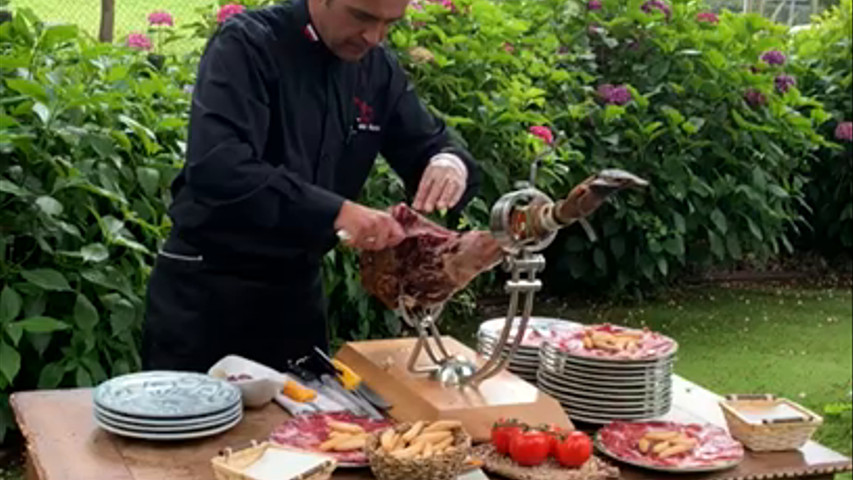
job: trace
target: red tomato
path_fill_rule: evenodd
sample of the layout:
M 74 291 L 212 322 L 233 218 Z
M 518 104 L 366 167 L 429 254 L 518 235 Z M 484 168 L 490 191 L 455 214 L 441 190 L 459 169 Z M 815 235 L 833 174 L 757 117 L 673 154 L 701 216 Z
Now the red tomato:
M 561 436 L 566 434 L 570 431 L 563 428 L 553 424 L 549 425 L 544 425 L 539 428 L 549 435 L 550 439 L 551 449 L 550 454 L 556 457 L 556 450 L 558 445 L 560 441 Z
M 593 446 L 590 437 L 582 432 L 574 431 L 569 433 L 558 443 L 555 455 L 554 455 L 557 460 L 562 466 L 574 468 L 580 467 L 586 463 L 591 456 Z
M 525 466 L 537 466 L 543 463 L 549 456 L 551 449 L 551 436 L 545 432 L 533 430 L 529 430 L 515 435 L 510 441 L 509 450 L 511 458 L 520 465 Z
M 507 421 L 502 419 L 493 426 L 491 433 L 491 440 L 496 449 L 499 453 L 504 455 L 509 453 L 509 446 L 512 438 L 523 430 L 523 425 L 514 420 Z

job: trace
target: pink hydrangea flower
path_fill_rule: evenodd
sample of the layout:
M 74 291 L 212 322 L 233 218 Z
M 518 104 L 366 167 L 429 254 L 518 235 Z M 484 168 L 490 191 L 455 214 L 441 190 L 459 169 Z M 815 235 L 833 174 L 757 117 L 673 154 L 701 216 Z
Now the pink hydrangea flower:
M 782 93 L 786 93 L 792 86 L 796 86 L 796 79 L 789 75 L 781 74 L 776 76 L 774 80 L 775 86 L 778 91 Z
M 139 33 L 130 33 L 127 38 L 127 44 L 129 47 L 141 50 L 150 50 L 152 46 L 151 40 L 145 34 Z
M 161 25 L 174 26 L 173 18 L 171 14 L 165 11 L 156 11 L 149 14 L 148 18 L 149 24 L 155 26 Z
M 853 122 L 849 121 L 838 123 L 835 131 L 835 135 L 836 139 L 840 140 L 844 140 L 848 142 L 853 142 Z
M 515 49 L 513 45 L 511 43 L 507 42 L 505 42 L 502 47 L 505 52 L 509 53 L 513 53 Z
M 220 24 L 232 16 L 245 12 L 245 8 L 243 5 L 235 4 L 228 4 L 221 7 L 217 14 L 217 20 Z
M 668 21 L 671 17 L 672 13 L 671 7 L 667 3 L 662 0 L 648 0 L 640 7 L 645 13 L 650 14 L 655 11 L 659 11 L 665 15 Z
M 786 60 L 786 56 L 782 52 L 775 50 L 771 50 L 762 54 L 760 58 L 768 64 L 771 65 L 781 65 L 785 64 Z
M 701 23 L 705 23 L 716 24 L 719 22 L 719 17 L 715 13 L 711 12 L 701 12 L 696 14 L 696 20 Z
M 601 10 L 603 7 L 603 2 L 600 0 L 589 0 L 587 6 L 589 10 Z
M 750 88 L 744 93 L 744 97 L 748 104 L 754 107 L 765 105 L 767 103 L 767 99 L 765 95 L 761 92 L 755 89 Z
M 552 131 L 548 127 L 544 126 L 532 126 L 529 130 L 531 134 L 538 137 L 548 144 L 552 144 L 554 139 Z
M 616 86 L 609 84 L 605 84 L 598 87 L 597 92 L 600 97 L 606 102 L 604 103 L 619 105 L 624 105 L 632 100 L 632 95 L 630 91 L 627 87 L 620 85 L 621 86 Z

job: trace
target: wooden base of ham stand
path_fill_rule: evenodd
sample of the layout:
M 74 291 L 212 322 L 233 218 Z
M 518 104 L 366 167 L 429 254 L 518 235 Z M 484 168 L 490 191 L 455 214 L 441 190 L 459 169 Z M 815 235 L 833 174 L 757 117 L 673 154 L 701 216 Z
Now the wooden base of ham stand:
M 477 389 L 467 387 L 463 389 L 443 386 L 427 374 L 413 374 L 408 369 L 408 361 L 418 338 L 399 338 L 346 343 L 337 353 L 335 357 L 353 369 L 368 386 L 393 405 L 389 413 L 395 419 L 402 422 L 416 421 L 459 420 L 476 443 L 489 441 L 492 424 L 500 418 L 516 418 L 531 425 L 554 424 L 564 428 L 573 428 L 572 423 L 556 399 L 538 390 L 535 386 L 506 370 L 482 382 Z M 460 354 L 475 361 L 479 366 L 486 362 L 485 358 L 451 337 L 442 336 L 442 340 L 451 355 Z M 428 362 L 427 354 L 421 354 L 420 362 Z

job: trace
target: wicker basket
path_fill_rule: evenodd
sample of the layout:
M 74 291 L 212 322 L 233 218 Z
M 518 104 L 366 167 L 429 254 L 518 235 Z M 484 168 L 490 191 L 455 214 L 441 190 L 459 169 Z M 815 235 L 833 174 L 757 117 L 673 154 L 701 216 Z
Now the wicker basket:
M 800 448 L 808 441 L 823 422 L 822 417 L 796 403 L 786 399 L 782 399 L 769 395 L 729 395 L 720 404 L 731 434 L 747 448 L 753 451 L 760 452 L 795 450 Z M 780 407 L 797 412 L 789 418 L 780 418 L 772 416 L 762 419 L 762 412 L 769 412 Z
M 211 460 L 216 480 L 259 480 L 256 478 L 245 474 L 245 469 L 261 458 L 267 449 L 276 449 L 290 451 L 298 451 L 267 442 L 259 443 L 253 440 L 250 447 L 237 451 L 227 448 Z M 327 462 L 317 469 L 289 480 L 329 480 L 337 465 L 335 458 L 329 457 Z
M 452 430 L 453 437 L 452 450 L 425 458 L 400 459 L 384 451 L 380 445 L 381 434 L 388 429 L 372 433 L 367 439 L 365 445 L 365 451 L 370 463 L 370 467 L 377 480 L 455 480 L 464 469 L 466 460 L 470 452 L 472 439 L 463 429 L 457 427 Z M 412 427 L 413 423 L 402 423 L 391 427 L 398 433 L 404 433 Z M 431 424 L 426 423 L 424 429 Z

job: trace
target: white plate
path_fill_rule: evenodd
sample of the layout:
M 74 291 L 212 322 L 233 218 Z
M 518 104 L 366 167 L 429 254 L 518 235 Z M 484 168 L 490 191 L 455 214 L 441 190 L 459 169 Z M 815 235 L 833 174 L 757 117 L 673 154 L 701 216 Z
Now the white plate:
M 721 462 L 711 466 L 683 467 L 667 467 L 650 465 L 627 459 L 611 451 L 604 446 L 600 440 L 600 436 L 597 432 L 593 443 L 597 450 L 609 457 L 618 461 L 637 467 L 655 471 L 673 473 L 703 473 L 719 471 L 731 469 L 741 463 L 744 457 L 726 462 Z
M 590 397 L 600 399 L 609 399 L 614 398 L 618 399 L 633 400 L 659 398 L 664 395 L 669 396 L 671 389 L 671 383 L 666 383 L 656 386 L 644 389 L 633 389 L 629 390 L 611 389 L 600 387 L 591 387 L 587 385 L 553 378 L 546 375 L 540 371 L 537 378 L 555 387 L 563 389 L 567 391 L 578 392 Z
M 187 440 L 207 437 L 219 434 L 229 430 L 238 424 L 243 419 L 242 410 L 236 419 L 224 425 L 209 429 L 191 432 L 179 433 L 136 432 L 108 425 L 97 418 L 95 418 L 96 423 L 100 428 L 117 435 L 134 438 L 149 440 Z
M 102 383 L 94 391 L 94 402 L 102 409 L 126 416 L 152 418 L 182 418 L 203 417 L 224 412 L 241 403 L 241 390 L 225 381 L 202 374 L 183 372 L 161 371 L 150 371 L 120 376 Z
M 150 425 L 142 425 L 114 420 L 104 416 L 102 411 L 95 411 L 95 418 L 101 422 L 112 427 L 134 432 L 145 433 L 186 433 L 198 431 L 205 431 L 230 423 L 242 415 L 242 411 L 235 411 L 226 417 L 192 425 L 160 425 L 156 426 Z
M 600 416 L 593 414 L 589 414 L 577 412 L 573 412 L 566 409 L 567 415 L 574 420 L 594 424 L 606 425 L 614 421 L 624 420 L 629 421 L 640 421 L 651 420 L 666 415 L 667 412 L 661 412 L 654 415 L 630 417 L 628 416 Z
M 618 398 L 614 397 L 604 398 L 599 397 L 595 398 L 591 398 L 587 392 L 573 391 L 558 386 L 539 378 L 536 384 L 541 388 L 546 388 L 554 393 L 558 394 L 567 401 L 596 409 L 609 408 L 623 410 L 627 409 L 648 410 L 654 410 L 664 405 L 671 404 L 672 396 L 670 392 L 661 393 L 650 398 Z
M 626 369 L 612 369 L 593 367 L 574 364 L 568 361 L 553 359 L 544 355 L 540 360 L 539 365 L 547 365 L 553 369 L 559 371 L 565 370 L 571 373 L 586 374 L 586 375 L 613 378 L 617 380 L 634 380 L 640 378 L 652 378 L 663 375 L 664 376 L 671 374 L 673 370 L 672 366 L 664 366 L 659 368 L 630 370 Z
M 583 327 L 583 324 L 562 319 L 543 317 L 530 317 L 525 332 L 525 337 L 520 345 L 537 348 L 543 339 L 551 337 L 555 334 L 572 331 Z M 488 320 L 482 323 L 478 330 L 478 335 L 497 340 L 500 336 L 506 323 L 506 318 L 502 317 Z M 514 339 L 521 321 L 521 317 L 516 317 L 513 322 L 513 329 L 510 331 L 509 338 Z M 537 332 L 539 336 L 534 336 Z
M 221 424 L 231 419 L 244 409 L 240 404 L 225 412 L 205 417 L 194 418 L 187 420 L 152 419 L 144 418 L 138 418 L 125 416 L 108 411 L 95 406 L 94 412 L 106 420 L 116 424 L 125 425 L 132 428 L 158 428 L 189 429 L 207 426 L 214 424 Z
M 564 370 L 557 370 L 548 365 L 543 363 L 537 371 L 547 372 L 550 376 L 571 381 L 575 381 L 601 387 L 611 387 L 623 389 L 640 390 L 671 382 L 672 374 L 661 375 L 654 377 L 638 377 L 634 379 L 612 377 L 608 377 L 606 374 L 602 375 L 582 374 Z
M 540 351 L 540 360 L 547 359 L 564 364 L 569 364 L 584 367 L 611 371 L 615 372 L 620 371 L 628 372 L 635 371 L 651 371 L 663 368 L 671 368 L 674 364 L 676 357 L 670 357 L 652 362 L 604 362 L 581 357 L 568 356 L 550 349 L 544 348 Z

